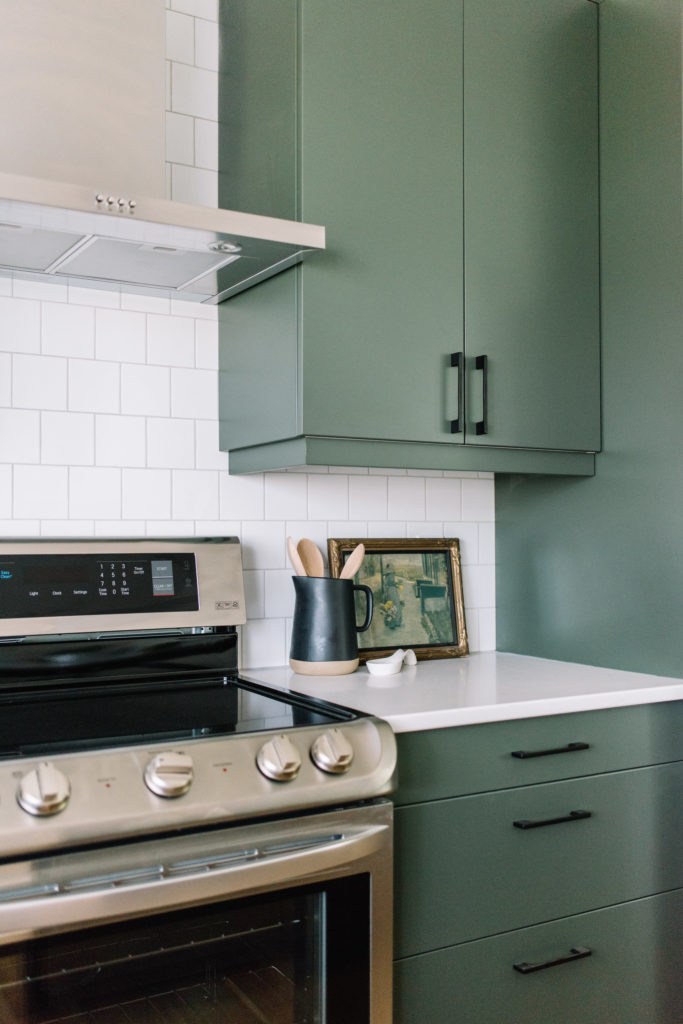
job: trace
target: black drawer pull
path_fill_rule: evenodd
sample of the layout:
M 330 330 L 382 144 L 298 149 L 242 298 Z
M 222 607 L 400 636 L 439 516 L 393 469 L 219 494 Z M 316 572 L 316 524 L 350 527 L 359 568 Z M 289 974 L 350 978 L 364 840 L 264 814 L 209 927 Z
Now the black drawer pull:
M 513 968 L 520 973 L 527 974 L 560 965 L 591 956 L 593 951 L 585 947 L 576 946 L 571 948 L 569 955 L 538 963 L 530 964 L 526 962 L 522 962 L 513 964 Z
M 567 815 L 549 819 L 535 820 L 520 819 L 513 822 L 514 827 L 525 830 L 578 820 L 586 819 L 592 817 L 591 812 L 583 810 L 576 810 L 571 812 Z
M 589 744 L 584 742 L 573 742 L 562 747 L 545 749 L 536 751 L 527 751 L 521 750 L 511 752 L 511 756 L 520 759 L 525 759 L 565 753 L 589 749 Z
M 450 430 L 453 435 L 462 432 L 463 428 L 464 390 L 464 368 L 465 360 L 463 352 L 455 352 L 451 354 L 451 367 L 456 368 L 458 372 L 457 379 L 458 409 L 457 418 L 450 421 Z

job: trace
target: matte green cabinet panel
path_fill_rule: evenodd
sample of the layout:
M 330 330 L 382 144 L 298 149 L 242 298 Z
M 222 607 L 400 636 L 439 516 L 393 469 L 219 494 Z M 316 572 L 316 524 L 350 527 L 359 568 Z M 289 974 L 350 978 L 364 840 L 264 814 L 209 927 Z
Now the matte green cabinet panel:
M 401 957 L 576 913 L 683 886 L 683 761 L 668 764 L 395 809 L 396 888 L 400 895 L 396 908 L 396 956 Z M 590 817 L 559 821 L 578 811 L 588 812 Z
M 683 1019 L 683 972 L 680 965 L 683 946 L 683 891 L 678 891 L 636 901 L 401 960 L 395 966 L 395 1024 L 679 1024 Z M 591 956 L 525 975 L 514 970 L 513 963 L 537 964 L 569 955 L 577 947 L 591 950 Z
M 592 473 L 599 436 L 597 301 L 597 234 L 596 9 L 584 0 L 379 0 L 345 5 L 336 0 L 252 0 L 221 3 L 221 34 L 239 39 L 240 61 L 249 70 L 237 87 L 244 113 L 230 112 L 226 159 L 234 161 L 220 200 L 229 205 L 326 224 L 328 249 L 264 287 L 238 296 L 221 308 L 221 447 L 234 453 L 233 473 L 314 463 L 527 472 Z M 473 356 L 488 353 L 490 434 L 477 436 L 473 422 L 480 417 L 482 377 Z M 276 10 L 282 45 L 273 44 L 268 9 Z M 462 352 L 463 377 L 450 357 Z
M 653 704 L 552 716 L 398 735 L 399 783 L 393 802 L 400 805 L 625 769 L 683 759 L 683 701 Z M 511 752 L 557 750 L 575 743 L 588 744 L 588 748 L 529 758 L 514 758 Z

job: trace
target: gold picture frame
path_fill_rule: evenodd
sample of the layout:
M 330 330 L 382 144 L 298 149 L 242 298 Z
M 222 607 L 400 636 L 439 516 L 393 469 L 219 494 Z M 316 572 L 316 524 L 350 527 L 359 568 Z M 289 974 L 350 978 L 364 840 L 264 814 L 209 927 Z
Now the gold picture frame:
M 345 562 L 359 542 L 365 545 L 365 557 L 355 578 L 355 583 L 368 585 L 373 593 L 374 613 L 370 629 L 358 635 L 360 661 L 388 655 L 398 648 L 413 649 L 418 659 L 461 657 L 469 653 L 465 618 L 459 541 L 455 538 L 417 539 L 368 539 L 328 538 L 328 553 L 331 577 L 339 577 Z

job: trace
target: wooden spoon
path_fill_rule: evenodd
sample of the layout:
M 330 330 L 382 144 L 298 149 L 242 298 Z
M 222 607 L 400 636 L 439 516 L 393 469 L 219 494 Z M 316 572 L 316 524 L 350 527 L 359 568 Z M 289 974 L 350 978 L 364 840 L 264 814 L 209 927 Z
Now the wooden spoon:
M 306 575 L 314 577 L 320 577 L 324 576 L 324 562 L 322 554 L 315 543 L 311 540 L 307 538 L 302 538 L 297 545 L 297 551 L 305 569 Z
M 363 543 L 359 543 L 349 556 L 340 573 L 340 578 L 349 579 L 354 577 L 359 570 L 364 558 L 365 550 Z
M 308 575 L 292 538 L 288 536 L 287 541 L 287 548 L 291 564 L 297 575 L 302 576 Z

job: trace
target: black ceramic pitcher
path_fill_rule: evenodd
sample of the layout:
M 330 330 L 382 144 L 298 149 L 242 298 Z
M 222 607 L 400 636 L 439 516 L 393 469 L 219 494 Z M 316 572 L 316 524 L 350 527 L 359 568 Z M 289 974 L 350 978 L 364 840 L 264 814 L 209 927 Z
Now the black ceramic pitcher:
M 373 594 L 368 586 L 354 584 L 351 579 L 299 576 L 294 576 L 295 604 L 290 654 L 290 665 L 297 673 L 316 675 L 338 675 L 353 672 L 359 665 L 357 633 L 367 630 L 371 623 L 373 611 Z M 367 604 L 365 620 L 359 625 L 356 621 L 354 591 L 364 592 Z

